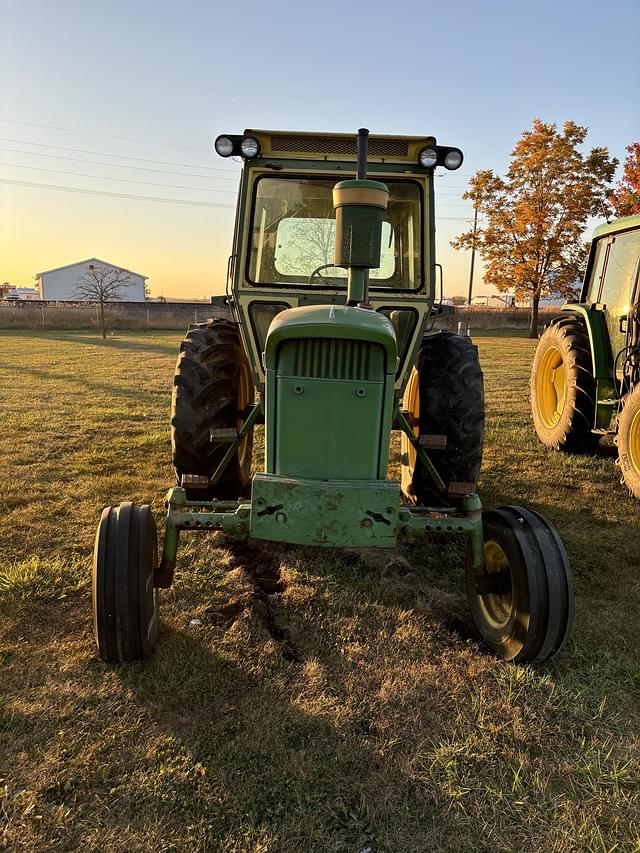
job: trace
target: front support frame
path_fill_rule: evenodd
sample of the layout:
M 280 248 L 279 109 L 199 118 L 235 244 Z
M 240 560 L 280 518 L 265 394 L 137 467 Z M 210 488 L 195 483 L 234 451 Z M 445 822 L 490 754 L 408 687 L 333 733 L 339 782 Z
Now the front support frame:
M 154 578 L 154 586 L 161 588 L 169 588 L 173 581 L 177 557 L 180 531 L 219 531 L 239 540 L 251 538 L 251 501 L 188 501 L 184 489 L 176 487 L 168 491 L 166 504 L 167 510 L 163 553 Z M 469 543 L 469 552 L 473 574 L 478 589 L 486 589 L 489 576 L 485 570 L 481 500 L 475 493 L 464 497 L 462 510 L 451 507 L 399 507 L 395 517 L 395 544 L 405 541 L 415 543 L 423 542 L 429 536 L 465 536 Z M 331 547 L 333 542 L 327 541 L 318 546 Z

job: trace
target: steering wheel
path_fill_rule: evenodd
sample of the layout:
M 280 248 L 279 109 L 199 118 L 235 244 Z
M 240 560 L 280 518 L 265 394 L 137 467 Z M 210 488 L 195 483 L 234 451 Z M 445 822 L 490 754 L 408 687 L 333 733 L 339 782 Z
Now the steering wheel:
M 311 283 L 316 275 L 320 280 L 325 278 L 319 274 L 324 269 L 333 268 L 336 266 L 335 263 L 328 263 L 319 266 L 313 270 L 308 279 L 308 283 Z

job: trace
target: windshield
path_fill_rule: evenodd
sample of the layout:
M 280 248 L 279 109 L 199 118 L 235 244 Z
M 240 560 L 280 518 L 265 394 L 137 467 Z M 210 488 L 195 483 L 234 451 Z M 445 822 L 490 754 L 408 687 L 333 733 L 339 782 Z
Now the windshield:
M 252 219 L 252 238 L 249 262 L 249 280 L 256 284 L 271 285 L 308 285 L 330 287 L 346 287 L 347 270 L 333 266 L 335 241 L 335 215 L 332 199 L 332 191 L 337 179 L 291 178 L 264 176 L 258 180 Z M 373 287 L 393 289 L 415 289 L 421 287 L 421 190 L 417 182 L 385 180 L 390 192 L 389 202 L 382 228 L 380 268 L 370 270 L 370 279 Z

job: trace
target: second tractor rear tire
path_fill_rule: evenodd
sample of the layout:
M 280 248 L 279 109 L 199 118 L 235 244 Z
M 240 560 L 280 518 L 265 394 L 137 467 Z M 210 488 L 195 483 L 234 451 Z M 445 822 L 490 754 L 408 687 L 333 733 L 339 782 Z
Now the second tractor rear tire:
M 575 315 L 568 314 L 552 321 L 541 334 L 533 360 L 530 383 L 532 416 L 536 432 L 541 442 L 548 447 L 569 452 L 583 452 L 594 449 L 599 437 L 592 432 L 595 424 L 596 402 L 596 389 L 589 338 L 583 320 Z
M 182 475 L 188 474 L 211 478 L 229 447 L 228 442 L 211 440 L 211 429 L 239 429 L 247 407 L 254 402 L 255 391 L 248 362 L 242 344 L 239 328 L 235 322 L 223 318 L 191 326 L 182 342 L 175 371 L 171 421 L 172 457 L 178 485 L 181 485 Z M 189 500 L 209 500 L 214 499 L 233 500 L 248 496 L 250 491 L 253 432 L 250 431 L 217 482 L 202 488 L 186 488 Z

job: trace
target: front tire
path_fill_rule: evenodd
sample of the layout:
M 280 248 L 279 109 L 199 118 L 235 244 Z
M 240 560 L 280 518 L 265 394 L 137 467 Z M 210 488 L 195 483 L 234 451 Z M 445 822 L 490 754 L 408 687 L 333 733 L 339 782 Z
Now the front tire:
M 618 458 L 617 462 L 621 472 L 621 482 L 626 485 L 633 497 L 640 499 L 640 385 L 637 385 L 626 397 L 622 411 L 618 419 L 618 426 L 616 440 L 618 448 Z
M 574 314 L 554 319 L 540 336 L 533 360 L 530 383 L 532 416 L 536 432 L 541 442 L 547 447 L 568 452 L 583 452 L 594 449 L 599 437 L 592 432 L 595 423 L 596 407 L 596 389 L 589 338 L 583 321 Z
M 447 487 L 448 495 L 440 494 L 424 465 L 420 461 L 408 438 L 403 434 L 401 440 L 402 468 L 402 491 L 409 502 L 426 505 L 448 501 L 455 504 L 461 502 L 465 494 L 475 491 L 482 459 L 485 419 L 483 377 L 476 348 L 469 338 L 445 330 L 423 340 L 415 367 L 410 377 L 404 397 L 404 409 L 410 413 L 415 436 L 433 436 L 435 441 L 444 439 L 446 446 L 429 452 L 431 460 Z
M 94 549 L 92 590 L 94 633 L 100 657 L 107 662 L 126 662 L 147 658 L 152 652 L 158 638 L 158 607 L 154 587 L 154 572 L 157 566 L 157 534 L 155 522 L 148 505 L 140 506 L 126 501 L 117 507 L 104 508 L 97 530 Z
M 255 398 L 255 391 L 248 362 L 242 344 L 239 328 L 235 322 L 223 318 L 191 326 L 182 342 L 175 371 L 171 421 L 172 458 L 178 484 L 182 484 L 182 475 L 195 475 L 210 479 L 230 446 L 226 441 L 211 441 L 211 430 L 232 430 L 240 428 L 245 411 Z M 248 496 L 250 491 L 253 431 L 250 431 L 217 482 L 200 488 L 186 488 L 189 500 L 235 499 Z
M 478 579 L 469 566 L 467 570 L 467 594 L 473 619 L 485 642 L 503 659 L 516 662 L 542 662 L 556 655 L 566 642 L 572 625 L 574 602 L 571 573 L 565 549 L 554 527 L 541 514 L 516 506 L 508 506 L 483 513 L 486 574 Z

